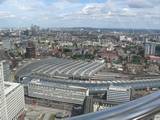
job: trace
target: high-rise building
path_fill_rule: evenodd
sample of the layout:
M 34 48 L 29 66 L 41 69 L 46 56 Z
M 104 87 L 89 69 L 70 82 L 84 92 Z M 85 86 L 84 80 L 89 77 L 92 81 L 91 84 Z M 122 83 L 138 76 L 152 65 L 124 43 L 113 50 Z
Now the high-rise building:
M 32 25 L 30 31 L 31 29 L 32 36 L 35 36 L 39 34 L 40 27 L 36 25 Z
M 33 42 L 29 41 L 28 44 L 28 46 L 26 48 L 26 57 L 29 58 L 35 58 L 36 54 L 36 50 L 35 46 Z
M 146 56 L 151 55 L 160 56 L 160 43 L 158 42 L 147 42 L 144 44 L 145 50 L 145 54 Z
M 3 63 L 0 63 L 0 120 L 7 120 L 8 119 L 7 116 L 6 102 L 5 97 L 5 93 L 4 88 L 5 90 L 4 86 L 4 82 L 3 71 Z
M 4 81 L 10 81 L 11 76 L 10 63 L 8 61 L 4 60 L 3 61 L 3 69 Z
M 3 43 L 0 37 L 0 49 L 4 48 L 3 47 Z
M 155 55 L 155 53 L 156 43 L 152 43 L 148 42 L 149 43 L 145 43 L 145 55 Z
M 23 86 L 22 86 L 19 84 L 18 83 L 4 82 L 3 68 L 3 64 L 4 63 L 0 62 L 0 120 L 17 120 L 20 115 L 24 112 L 25 105 L 24 98 L 24 93 Z
M 36 54 L 36 52 L 35 47 L 27 47 L 26 50 L 26 57 L 29 58 L 35 58 Z

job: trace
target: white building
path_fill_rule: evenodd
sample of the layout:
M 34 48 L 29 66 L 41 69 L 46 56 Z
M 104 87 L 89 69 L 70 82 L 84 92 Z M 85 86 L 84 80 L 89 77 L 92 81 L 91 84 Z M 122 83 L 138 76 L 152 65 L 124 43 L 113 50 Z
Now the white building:
M 6 102 L 7 112 L 8 120 L 17 120 L 17 119 L 24 111 L 25 106 L 24 97 L 24 93 L 23 86 L 20 85 L 20 84 L 8 82 L 4 82 L 5 90 L 5 94 Z
M 156 43 L 153 43 L 149 42 L 144 44 L 146 45 L 144 46 L 145 48 L 145 55 L 155 55 L 155 53 Z
M 131 99 L 131 88 L 126 87 L 125 89 L 125 87 L 111 86 L 110 86 L 107 92 L 107 101 L 116 102 L 121 103 L 125 102 L 129 102 Z
M 24 92 L 23 87 L 19 84 L 18 83 L 4 82 L 3 73 L 3 66 L 1 62 L 0 67 L 0 120 L 17 120 L 17 119 L 23 112 L 25 107 L 24 96 Z
M 159 113 L 155 115 L 153 120 L 160 120 L 160 113 Z
M 144 45 L 145 51 L 145 55 L 157 55 L 157 51 L 158 52 L 158 56 L 159 56 L 159 52 L 158 51 L 160 50 L 156 50 L 158 49 L 156 48 L 160 46 L 160 43 L 158 42 L 146 42 Z
M 126 41 L 126 36 L 122 35 L 124 36 L 120 36 L 120 41 Z
M 28 85 L 28 96 L 38 98 L 46 99 L 51 100 L 64 102 L 69 103 L 79 104 L 83 104 L 84 100 L 86 96 L 89 96 L 89 90 L 87 88 L 74 86 L 70 86 L 56 83 L 44 81 L 37 79 L 33 79 Z
M 73 43 L 71 42 L 66 41 L 68 42 L 65 41 L 59 41 L 59 45 L 62 46 L 73 46 Z
M 5 92 L 4 83 L 3 70 L 3 65 L 4 64 L 0 63 L 0 120 L 7 120 L 7 110 L 6 105 Z

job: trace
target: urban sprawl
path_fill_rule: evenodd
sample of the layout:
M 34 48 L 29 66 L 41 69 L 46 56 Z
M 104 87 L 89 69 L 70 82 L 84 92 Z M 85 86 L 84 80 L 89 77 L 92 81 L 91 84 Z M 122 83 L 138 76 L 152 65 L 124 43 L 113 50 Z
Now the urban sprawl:
M 90 28 L 41 28 L 37 25 L 33 25 L 29 28 L 20 28 L 0 29 L 0 59 L 1 63 L 0 68 L 0 99 L 4 104 L 0 104 L 0 114 L 2 114 L 2 120 L 24 120 L 52 120 L 55 118 L 59 119 L 63 118 L 74 117 L 78 115 L 86 114 L 91 112 L 102 111 L 111 107 L 135 100 L 159 90 L 160 86 L 160 30 L 138 30 Z

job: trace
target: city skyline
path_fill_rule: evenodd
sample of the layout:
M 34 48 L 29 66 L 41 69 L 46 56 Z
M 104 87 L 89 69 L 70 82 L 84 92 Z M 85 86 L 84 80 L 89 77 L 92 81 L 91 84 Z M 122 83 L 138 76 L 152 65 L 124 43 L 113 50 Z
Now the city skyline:
M 28 27 L 32 24 L 38 25 L 42 27 L 85 27 L 108 28 L 132 28 L 139 29 L 137 28 L 148 29 L 159 29 L 160 25 L 160 1 L 156 0 L 151 0 L 153 1 L 147 0 L 0 0 L 0 28 L 7 27 Z
M 129 120 L 134 119 L 155 120 L 159 120 L 160 116 L 160 23 L 159 18 L 160 0 L 70 0 L 0 0 L 0 120 L 52 120 L 56 119 L 81 120 L 98 120 L 102 119 L 107 120 Z

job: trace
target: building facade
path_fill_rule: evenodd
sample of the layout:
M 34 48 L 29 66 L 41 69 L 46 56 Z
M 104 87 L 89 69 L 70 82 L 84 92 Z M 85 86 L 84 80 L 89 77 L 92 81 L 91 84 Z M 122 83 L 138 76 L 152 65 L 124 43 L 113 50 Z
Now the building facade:
M 6 104 L 7 112 L 8 120 L 17 120 L 20 115 L 24 112 L 25 105 L 24 98 L 24 93 L 23 86 L 20 85 L 20 84 L 8 82 L 5 82 L 5 92 Z
M 0 63 L 0 120 L 17 120 L 20 115 L 24 112 L 25 105 L 24 98 L 24 93 L 23 86 L 22 86 L 19 84 L 18 83 L 4 82 L 3 69 L 3 63 Z
M 145 43 L 145 55 L 155 55 L 155 51 L 156 45 L 155 43 Z
M 146 56 L 151 55 L 160 56 L 160 43 L 158 42 L 146 42 L 144 45 L 145 50 L 145 54 Z
M 89 96 L 89 90 L 86 88 L 82 87 L 72 86 L 55 83 L 44 81 L 38 79 L 34 79 L 27 85 L 28 87 L 29 88 L 25 91 L 28 92 L 28 96 L 36 98 L 40 98 L 50 100 L 58 101 L 67 103 L 78 104 L 83 104 L 84 100 L 86 96 Z
M 107 98 L 106 96 L 107 100 L 107 101 L 121 103 L 125 102 L 129 102 L 131 99 L 131 88 L 127 88 L 115 86 L 110 86 L 107 92 Z
M 10 66 L 9 62 L 5 61 L 3 63 L 3 69 L 4 77 L 4 81 L 10 81 L 11 77 L 11 73 Z
M 4 86 L 4 82 L 3 71 L 3 64 L 4 63 L 0 62 L 0 120 L 7 120 L 8 119 L 7 115 L 8 117 L 7 113 L 6 104 L 5 93 L 4 88 L 5 90 Z

